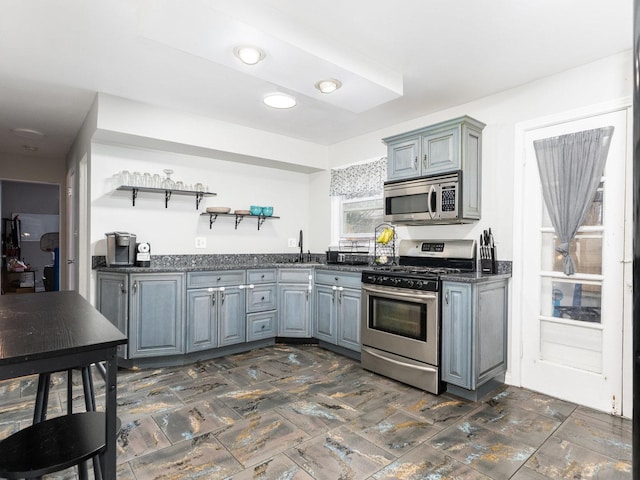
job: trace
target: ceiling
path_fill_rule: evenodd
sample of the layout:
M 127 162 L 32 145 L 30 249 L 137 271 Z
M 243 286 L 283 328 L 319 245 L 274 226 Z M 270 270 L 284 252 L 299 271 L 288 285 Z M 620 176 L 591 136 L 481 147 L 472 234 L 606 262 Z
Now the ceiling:
M 326 145 L 470 101 L 621 52 L 632 49 L 633 0 L 486 0 L 325 0 L 319 3 L 299 0 L 117 0 L 105 2 L 81 0 L 4 0 L 0 22 L 0 151 L 44 157 L 66 156 L 97 91 Z M 245 43 L 258 45 L 266 51 L 266 59 L 254 66 L 243 65 L 233 54 L 234 47 Z M 261 103 L 265 94 L 277 91 L 296 96 L 298 105 L 288 110 L 275 110 Z M 316 81 L 329 77 L 340 79 L 344 86 L 332 94 L 322 94 L 312 86 Z M 43 137 L 13 132 L 18 127 L 44 132 Z

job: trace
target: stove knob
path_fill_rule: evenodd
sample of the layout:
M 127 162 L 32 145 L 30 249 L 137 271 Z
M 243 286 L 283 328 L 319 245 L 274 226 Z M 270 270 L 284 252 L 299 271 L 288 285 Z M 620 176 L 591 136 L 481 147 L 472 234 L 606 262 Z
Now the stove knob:
M 378 276 L 376 280 L 376 281 L 378 284 L 382 284 L 383 282 L 383 278 L 382 276 Z
M 408 280 L 408 282 L 407 282 L 409 287 L 412 288 L 414 285 L 414 281 L 412 280 Z
M 423 282 L 419 280 L 419 281 L 416 282 L 416 288 L 421 289 L 423 286 Z

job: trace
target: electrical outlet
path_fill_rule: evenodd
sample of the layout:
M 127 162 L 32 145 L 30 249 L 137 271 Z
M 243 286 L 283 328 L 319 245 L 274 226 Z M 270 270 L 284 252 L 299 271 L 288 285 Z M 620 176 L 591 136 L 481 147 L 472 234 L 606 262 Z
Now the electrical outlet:
M 206 248 L 206 237 L 195 237 L 195 248 L 202 249 Z
M 288 247 L 297 247 L 297 240 L 294 238 L 289 238 L 288 241 Z

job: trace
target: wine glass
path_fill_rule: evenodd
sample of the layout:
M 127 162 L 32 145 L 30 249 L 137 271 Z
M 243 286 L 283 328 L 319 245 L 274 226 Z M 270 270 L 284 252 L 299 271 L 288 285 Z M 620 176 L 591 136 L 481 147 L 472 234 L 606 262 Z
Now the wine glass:
M 164 169 L 163 171 L 167 176 L 163 183 L 163 188 L 168 189 L 173 189 L 175 186 L 175 182 L 169 177 L 175 172 L 171 169 Z

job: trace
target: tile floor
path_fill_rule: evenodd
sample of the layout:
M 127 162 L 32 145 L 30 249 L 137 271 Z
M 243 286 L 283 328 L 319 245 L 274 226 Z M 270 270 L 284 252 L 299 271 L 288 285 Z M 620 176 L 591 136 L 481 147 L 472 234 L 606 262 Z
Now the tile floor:
M 520 388 L 507 387 L 481 402 L 470 402 L 445 394 L 435 396 L 362 370 L 357 362 L 314 346 L 278 345 L 183 367 L 119 372 L 119 416 L 123 422 L 118 441 L 118 480 L 203 479 L 324 479 L 335 480 L 376 479 L 420 479 L 429 480 L 504 479 L 527 480 L 562 479 L 631 479 L 631 422 Z M 0 382 L 0 439 L 30 424 L 36 378 Z M 62 413 L 66 407 L 64 376 L 54 376 L 49 416 Z M 49 478 L 76 479 L 73 468 Z M 74 402 L 83 403 L 79 384 Z

